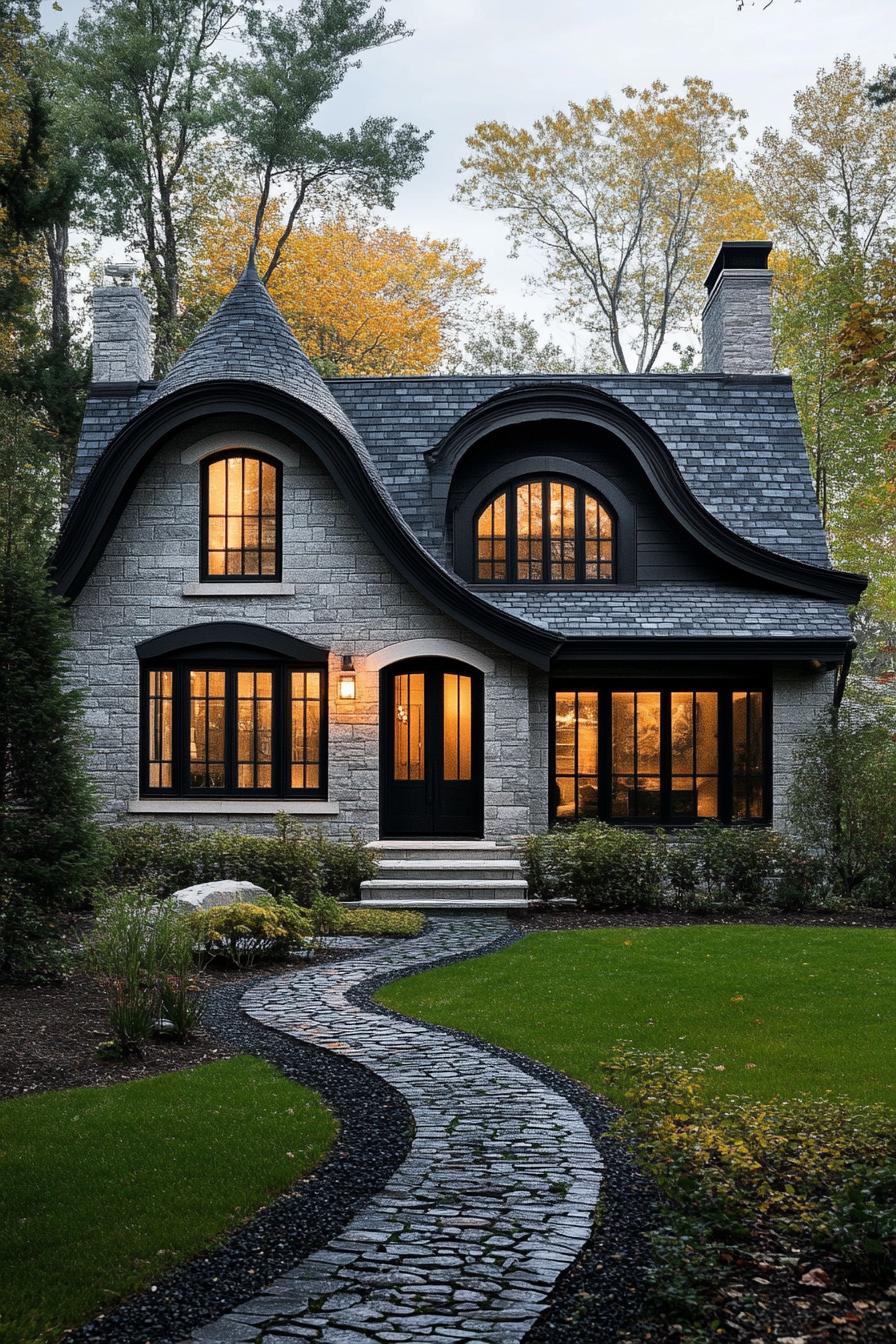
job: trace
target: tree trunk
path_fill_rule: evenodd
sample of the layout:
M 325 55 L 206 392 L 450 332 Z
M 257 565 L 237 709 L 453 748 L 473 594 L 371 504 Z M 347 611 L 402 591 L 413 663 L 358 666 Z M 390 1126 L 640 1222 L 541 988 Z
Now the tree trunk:
M 70 312 L 67 267 L 67 253 L 69 241 L 68 222 L 55 222 L 45 232 L 45 245 L 49 264 L 51 287 L 51 314 L 50 337 L 51 350 L 55 353 L 64 353 L 68 348 L 70 340 Z

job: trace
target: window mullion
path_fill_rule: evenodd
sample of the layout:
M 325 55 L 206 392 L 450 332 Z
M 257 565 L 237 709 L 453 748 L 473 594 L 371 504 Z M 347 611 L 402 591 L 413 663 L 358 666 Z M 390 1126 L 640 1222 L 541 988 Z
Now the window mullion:
M 585 577 L 585 511 L 584 492 L 578 485 L 575 489 L 575 501 L 573 514 L 575 531 L 573 540 L 574 554 L 574 574 L 576 583 L 584 583 Z
M 509 485 L 506 491 L 507 500 L 506 509 L 506 539 L 505 544 L 507 581 L 514 584 L 519 580 L 517 535 L 518 521 L 517 496 L 517 486 Z

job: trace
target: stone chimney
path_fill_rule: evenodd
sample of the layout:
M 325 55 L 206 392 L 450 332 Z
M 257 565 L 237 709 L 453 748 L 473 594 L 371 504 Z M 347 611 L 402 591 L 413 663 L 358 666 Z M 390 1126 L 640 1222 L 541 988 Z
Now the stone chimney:
M 753 375 L 773 373 L 770 298 L 771 275 L 767 260 L 773 244 L 764 242 L 723 242 L 705 282 L 708 296 L 702 315 L 703 370 L 708 373 Z
M 136 264 L 130 262 L 108 263 L 104 266 L 104 283 L 93 290 L 92 380 L 94 384 L 115 385 L 129 385 L 150 380 L 152 373 L 150 314 L 149 304 L 135 282 Z

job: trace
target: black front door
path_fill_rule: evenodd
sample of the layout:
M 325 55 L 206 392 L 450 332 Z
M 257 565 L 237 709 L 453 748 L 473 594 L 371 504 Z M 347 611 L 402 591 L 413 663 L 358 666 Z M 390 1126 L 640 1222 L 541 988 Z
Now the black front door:
M 424 659 L 392 665 L 381 674 L 381 835 L 385 838 L 444 837 L 481 838 L 483 822 L 483 702 L 481 673 L 465 665 L 444 660 Z

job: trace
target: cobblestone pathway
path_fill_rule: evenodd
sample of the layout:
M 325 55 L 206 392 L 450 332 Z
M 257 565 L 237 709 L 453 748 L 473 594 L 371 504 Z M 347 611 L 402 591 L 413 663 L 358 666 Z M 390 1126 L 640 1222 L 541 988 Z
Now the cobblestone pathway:
M 411 970 L 439 957 L 479 953 L 508 930 L 503 916 L 430 919 L 424 934 L 406 943 L 381 943 L 367 955 L 270 980 L 246 993 L 241 1006 L 258 1021 L 321 1047 L 350 1055 L 383 1077 L 405 1097 L 415 1117 L 416 1135 L 409 1155 L 379 1195 L 333 1241 L 219 1321 L 196 1330 L 190 1339 L 208 1344 L 253 1344 L 308 1340 L 337 1344 L 402 1344 L 405 1340 L 519 1342 L 538 1316 L 558 1275 L 572 1262 L 587 1239 L 600 1185 L 600 1160 L 582 1119 L 566 1100 L 514 1065 L 445 1032 L 352 1005 L 346 994 L 365 980 L 397 970 Z

